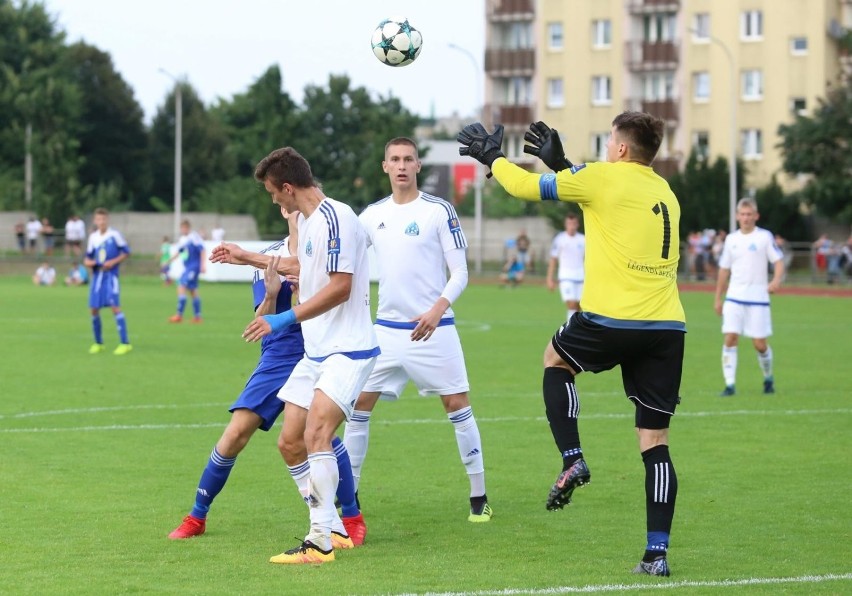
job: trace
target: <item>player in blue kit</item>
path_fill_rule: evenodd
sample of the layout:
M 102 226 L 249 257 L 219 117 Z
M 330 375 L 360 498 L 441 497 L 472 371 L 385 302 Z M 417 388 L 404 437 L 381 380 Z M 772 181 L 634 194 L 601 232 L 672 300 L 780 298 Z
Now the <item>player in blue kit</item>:
M 100 309 L 108 307 L 112 309 L 116 322 L 121 344 L 112 352 L 116 355 L 125 355 L 133 349 L 129 341 L 126 321 L 120 305 L 119 265 L 130 255 L 130 249 L 122 234 L 109 226 L 109 212 L 103 208 L 99 208 L 94 211 L 94 222 L 96 230 L 89 235 L 84 265 L 92 269 L 89 303 L 92 317 L 92 325 L 95 343 L 89 349 L 89 354 L 97 354 L 104 350 Z
M 191 223 L 187 220 L 183 220 L 180 225 L 181 236 L 177 248 L 178 252 L 165 263 L 166 267 L 179 257 L 184 259 L 184 271 L 180 278 L 177 290 L 178 298 L 176 314 L 169 318 L 169 322 L 176 323 L 182 322 L 187 300 L 187 292 L 191 294 L 194 315 L 193 323 L 201 323 L 201 301 L 198 291 L 199 275 L 205 271 L 205 251 L 202 237 L 196 232 L 191 230 Z
M 264 338 L 262 342 L 259 362 L 242 392 L 230 409 L 231 420 L 213 450 L 198 485 L 195 504 L 178 528 L 169 534 L 170 539 L 183 539 L 203 534 L 206 529 L 206 516 L 213 501 L 225 485 L 237 457 L 258 428 L 264 431 L 271 429 L 284 407 L 284 403 L 276 396 L 305 352 L 300 325 L 295 325 Z M 277 272 L 283 270 L 287 275 L 284 281 L 294 281 L 298 272 L 298 260 L 292 259 L 283 264 L 279 260 L 297 251 L 296 218 L 289 217 L 291 234 L 288 238 L 271 245 L 260 253 L 249 253 L 232 244 L 225 244 L 215 250 L 210 258 L 217 262 L 256 266 L 252 283 L 255 311 L 258 315 L 282 313 L 290 309 L 294 297 L 291 283 L 283 283 Z M 343 516 L 361 517 L 355 501 L 354 484 L 348 455 L 341 440 L 337 437 L 333 443 L 341 480 L 337 497 L 344 506 Z M 335 532 L 332 536 L 336 548 L 352 548 L 354 545 L 346 532 Z M 308 473 L 298 466 L 288 467 L 294 477 Z

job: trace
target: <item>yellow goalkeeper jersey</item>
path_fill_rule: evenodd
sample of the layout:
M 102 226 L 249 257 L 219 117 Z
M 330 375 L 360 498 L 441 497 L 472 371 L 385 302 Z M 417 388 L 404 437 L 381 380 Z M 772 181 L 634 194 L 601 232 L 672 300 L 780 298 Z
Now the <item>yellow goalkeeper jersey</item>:
M 617 327 L 685 329 L 685 317 L 677 289 L 677 271 L 679 259 L 679 234 L 680 206 L 668 183 L 649 167 L 630 162 L 598 162 L 578 165 L 555 174 L 532 174 L 501 157 L 492 164 L 493 175 L 511 195 L 526 200 L 557 200 L 577 203 L 583 211 L 586 238 L 585 281 L 581 302 L 581 309 L 604 325 Z

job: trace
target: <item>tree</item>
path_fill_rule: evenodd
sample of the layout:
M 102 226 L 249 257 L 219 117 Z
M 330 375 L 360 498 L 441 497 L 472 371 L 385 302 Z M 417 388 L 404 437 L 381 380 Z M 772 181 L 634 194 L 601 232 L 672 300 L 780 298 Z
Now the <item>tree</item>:
M 681 210 L 680 229 L 681 239 L 685 239 L 690 231 L 700 230 L 708 228 L 728 230 L 729 226 L 729 172 L 728 161 L 721 156 L 711 163 L 709 159 L 701 157 L 693 152 L 688 159 L 684 170 L 673 175 L 669 180 L 670 187 L 678 199 Z M 742 189 L 744 169 L 740 164 L 737 168 L 737 189 Z
M 110 55 L 92 46 L 80 42 L 69 47 L 65 57 L 68 71 L 80 90 L 82 101 L 78 137 L 81 160 L 79 170 L 82 200 L 89 201 L 96 196 L 102 198 L 107 188 L 118 189 L 119 199 L 132 207 L 147 200 L 148 178 L 146 156 L 148 138 L 143 119 L 144 115 L 129 86 L 115 69 Z
M 778 131 L 782 139 L 780 146 L 783 157 L 783 167 L 786 172 L 795 175 L 808 175 L 809 179 L 801 193 L 802 200 L 822 215 L 844 223 L 852 223 L 852 154 L 849 140 L 852 136 L 852 86 L 848 85 L 831 90 L 826 99 L 821 99 L 812 117 L 798 115 L 793 123 L 780 125 Z
M 191 85 L 181 81 L 182 103 L 182 205 L 184 211 L 196 210 L 193 196 L 197 190 L 234 176 L 236 169 L 233 156 L 228 153 L 228 137 L 221 122 L 212 117 Z M 167 97 L 163 106 L 158 109 L 150 131 L 149 157 L 152 177 L 151 193 L 163 204 L 171 206 L 174 187 L 175 93 L 174 89 Z M 153 199 L 139 207 L 153 210 L 158 203 Z

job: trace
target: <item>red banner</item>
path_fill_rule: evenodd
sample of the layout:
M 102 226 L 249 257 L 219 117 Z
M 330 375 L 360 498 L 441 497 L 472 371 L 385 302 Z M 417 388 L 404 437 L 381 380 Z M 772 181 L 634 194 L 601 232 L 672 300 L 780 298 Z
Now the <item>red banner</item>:
M 476 171 L 476 164 L 454 164 L 453 169 L 454 192 L 453 203 L 458 204 L 462 202 L 469 191 L 472 187 L 475 181 Z

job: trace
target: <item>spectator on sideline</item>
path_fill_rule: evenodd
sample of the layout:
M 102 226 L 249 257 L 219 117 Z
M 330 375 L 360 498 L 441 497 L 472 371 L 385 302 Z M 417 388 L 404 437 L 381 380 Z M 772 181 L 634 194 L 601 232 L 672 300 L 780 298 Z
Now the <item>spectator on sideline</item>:
M 64 282 L 66 286 L 75 286 L 86 285 L 88 282 L 88 270 L 83 265 L 76 261 L 73 261 Z
M 86 238 L 86 229 L 85 224 L 77 214 L 72 214 L 66 222 L 65 227 L 65 243 L 64 247 L 65 255 L 69 256 L 73 253 L 74 256 L 80 256 L 82 253 L 82 246 L 83 242 Z
M 26 251 L 26 228 L 24 222 L 17 222 L 14 227 L 15 234 L 19 250 L 23 255 Z
M 31 254 L 35 254 L 37 251 L 37 242 L 42 230 L 42 224 L 36 217 L 31 217 L 26 225 L 27 250 Z
M 49 219 L 45 217 L 42 220 L 42 226 L 41 233 L 43 240 L 45 255 L 52 256 L 54 248 L 55 238 L 55 228 L 50 224 Z
M 45 260 L 37 269 L 32 278 L 33 284 L 43 286 L 50 286 L 54 285 L 56 276 L 56 270 Z

